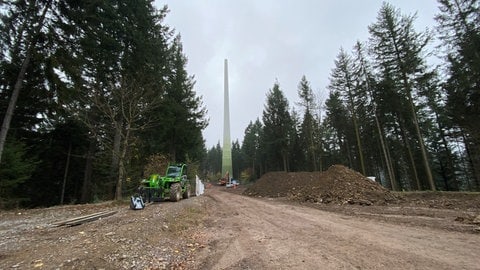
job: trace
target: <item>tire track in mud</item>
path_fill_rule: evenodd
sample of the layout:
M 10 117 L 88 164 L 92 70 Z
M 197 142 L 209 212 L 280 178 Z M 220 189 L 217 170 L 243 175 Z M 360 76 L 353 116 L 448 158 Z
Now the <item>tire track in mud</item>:
M 273 200 L 253 198 L 212 189 L 206 196 L 211 198 L 209 209 L 210 228 L 207 234 L 210 241 L 197 260 L 201 262 L 197 269 L 411 269 L 479 269 L 477 256 L 480 252 L 480 235 L 444 231 L 427 228 L 413 227 L 380 222 L 366 218 L 353 217 L 295 205 L 289 205 Z

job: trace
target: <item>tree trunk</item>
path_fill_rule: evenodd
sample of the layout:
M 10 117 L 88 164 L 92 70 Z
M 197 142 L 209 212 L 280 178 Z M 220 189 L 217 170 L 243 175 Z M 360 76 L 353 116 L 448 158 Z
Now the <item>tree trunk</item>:
M 455 166 L 454 166 L 450 148 L 447 141 L 443 126 L 442 126 L 439 118 L 440 118 L 437 112 L 435 112 L 436 120 L 438 127 L 439 133 L 442 141 L 443 147 L 447 157 L 446 165 L 444 166 L 443 167 L 441 160 L 440 163 L 442 167 L 443 175 L 445 186 L 447 191 L 454 190 L 458 191 L 458 185 L 457 178 L 455 174 Z M 449 182 L 450 178 L 454 185 L 450 185 Z
M 387 141 L 385 137 L 385 146 L 387 162 L 388 162 L 391 171 L 392 179 L 392 183 L 394 186 L 393 190 L 400 190 L 400 184 L 398 178 L 397 180 L 397 175 L 395 172 L 394 165 L 390 149 Z
M 288 171 L 287 160 L 287 155 L 286 153 L 282 153 L 283 167 L 284 171 L 286 172 Z
M 312 127 L 310 129 L 310 143 L 312 159 L 313 167 L 313 171 L 317 171 L 317 164 L 316 160 L 315 147 L 313 137 L 313 124 Z
M 120 154 L 121 138 L 121 133 L 122 123 L 120 120 L 116 123 L 115 127 L 112 153 L 112 157 L 110 169 L 110 180 L 112 184 L 115 183 L 118 177 L 119 159 Z
M 352 157 L 350 149 L 350 145 L 348 139 L 346 138 L 345 137 L 344 141 L 346 152 L 348 160 L 349 168 L 354 168 L 353 163 Z
M 323 158 L 322 160 L 323 153 L 322 142 L 320 138 L 319 148 L 320 146 L 319 158 L 318 156 L 319 162 L 319 170 L 320 172 L 323 171 Z
M 52 0 L 51 0 L 46 3 L 41 15 L 34 30 L 28 34 L 26 44 L 26 53 L 25 58 L 23 61 L 14 86 L 7 110 L 5 114 L 4 118 L 0 132 L 0 164 L 4 148 L 8 131 L 9 130 L 11 121 L 19 94 L 23 85 L 23 81 L 25 76 L 26 71 L 29 65 L 32 53 L 37 41 L 37 37 L 40 30 L 43 26 L 46 13 L 50 7 Z
M 356 114 L 355 110 L 353 108 L 353 115 L 352 113 L 353 122 L 355 133 L 358 151 L 360 161 L 361 171 L 363 175 L 366 175 L 366 172 L 364 163 L 363 150 L 360 138 L 359 130 L 357 121 Z
M 419 142 L 419 144 L 422 156 L 422 160 L 424 165 L 427 176 L 427 179 L 431 190 L 434 191 L 436 190 L 435 184 L 433 180 L 433 176 L 431 170 L 427 154 L 424 143 L 424 140 L 420 130 L 419 124 L 418 122 L 415 108 L 411 94 L 411 92 L 408 88 L 407 93 L 408 91 L 408 97 L 413 120 L 415 128 Z
M 95 142 L 92 138 L 89 143 L 89 147 L 86 156 L 86 160 L 84 176 L 80 201 L 81 203 L 85 203 L 89 202 L 91 194 L 90 193 L 91 179 L 93 168 L 93 158 L 95 150 Z
M 0 163 L 7 135 L 10 125 L 13 114 L 20 91 L 22 87 L 25 74 L 30 61 L 30 57 L 31 57 L 28 51 L 26 57 L 23 62 L 15 84 L 14 89 L 11 96 L 7 110 L 5 114 L 0 133 Z
M 377 113 L 375 111 L 374 116 L 376 125 L 379 138 L 383 155 L 385 160 L 385 164 L 387 168 L 387 171 L 389 178 L 392 190 L 395 191 L 396 189 L 396 183 L 395 174 L 394 176 L 391 160 L 389 154 L 387 153 L 387 149 L 386 144 L 384 140 L 384 137 L 380 123 L 378 119 Z
M 118 201 L 122 200 L 122 196 L 123 180 L 125 176 L 125 159 L 128 147 L 129 136 L 130 132 L 130 124 L 128 123 L 125 130 L 125 135 L 123 139 L 123 143 L 120 158 L 119 156 L 119 160 L 118 177 L 116 186 L 115 199 Z
M 480 190 L 480 170 L 478 170 L 477 164 L 480 163 L 475 153 L 478 153 L 475 145 L 475 144 L 471 142 L 470 138 L 463 132 L 462 131 L 464 141 L 465 149 L 467 153 L 467 156 L 468 162 L 470 166 L 473 179 L 474 183 L 473 190 L 476 191 Z
M 424 143 L 424 140 L 420 130 L 416 111 L 412 96 L 410 85 L 408 78 L 408 74 L 401 68 L 402 78 L 403 84 L 404 89 L 407 95 L 408 101 L 409 103 L 411 116 L 415 127 L 416 134 L 418 138 L 420 150 L 421 150 L 422 158 L 427 178 L 428 183 L 432 191 L 435 191 L 436 189 L 431 170 L 427 154 Z M 399 65 L 401 67 L 403 62 L 400 56 L 397 45 L 395 46 L 396 54 Z
M 401 136 L 402 140 L 407 152 L 408 159 L 409 159 L 412 172 L 412 175 L 415 181 L 416 189 L 417 190 L 421 190 L 421 187 L 415 162 L 412 150 L 410 146 L 409 141 L 407 138 L 406 129 L 402 120 L 403 119 L 399 119 L 400 128 Z
M 66 165 L 65 167 L 63 181 L 61 195 L 60 204 L 63 205 L 64 201 L 64 197 L 66 185 L 66 183 L 68 175 L 70 161 L 72 148 L 72 144 L 70 141 L 68 151 Z

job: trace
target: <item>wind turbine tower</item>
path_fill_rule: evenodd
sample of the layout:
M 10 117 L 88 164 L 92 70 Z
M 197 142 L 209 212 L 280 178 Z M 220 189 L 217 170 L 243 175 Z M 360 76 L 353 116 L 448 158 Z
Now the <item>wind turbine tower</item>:
M 222 178 L 228 171 L 229 179 L 225 179 L 229 182 L 233 175 L 231 147 L 230 130 L 230 124 L 229 103 L 229 99 L 228 76 L 228 62 L 225 58 L 224 65 L 224 125 L 223 136 L 222 171 Z

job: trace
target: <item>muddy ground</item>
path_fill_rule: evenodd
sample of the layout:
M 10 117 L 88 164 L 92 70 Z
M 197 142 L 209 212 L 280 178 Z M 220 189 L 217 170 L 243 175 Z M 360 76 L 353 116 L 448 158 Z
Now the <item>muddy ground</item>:
M 343 178 L 338 176 L 335 184 L 331 183 L 327 196 L 319 187 L 314 194 L 297 185 L 280 196 L 276 186 L 268 196 L 255 193 L 256 186 L 229 189 L 210 185 L 204 195 L 174 203 L 164 202 L 149 205 L 143 210 L 130 210 L 127 202 L 78 205 L 26 210 L 0 211 L 0 269 L 479 269 L 478 256 L 480 252 L 480 193 L 419 192 L 415 193 L 392 193 L 364 182 L 365 190 L 348 181 L 349 188 L 337 188 Z M 53 226 L 55 222 L 105 210 L 117 210 L 114 215 L 73 227 Z M 313 176 L 309 181 L 326 181 Z M 274 177 L 269 181 L 282 181 Z M 262 185 L 261 178 L 256 184 Z M 370 198 L 364 194 L 373 194 Z

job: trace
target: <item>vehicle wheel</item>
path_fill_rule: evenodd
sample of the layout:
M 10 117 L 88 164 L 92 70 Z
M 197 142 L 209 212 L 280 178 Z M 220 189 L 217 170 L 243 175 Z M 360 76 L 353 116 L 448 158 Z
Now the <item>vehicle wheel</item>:
M 175 183 L 171 185 L 170 190 L 170 201 L 175 202 L 179 201 L 181 198 L 181 188 L 180 183 Z
M 190 184 L 187 184 L 185 190 L 183 194 L 183 198 L 186 199 L 188 199 L 191 195 L 191 189 Z

